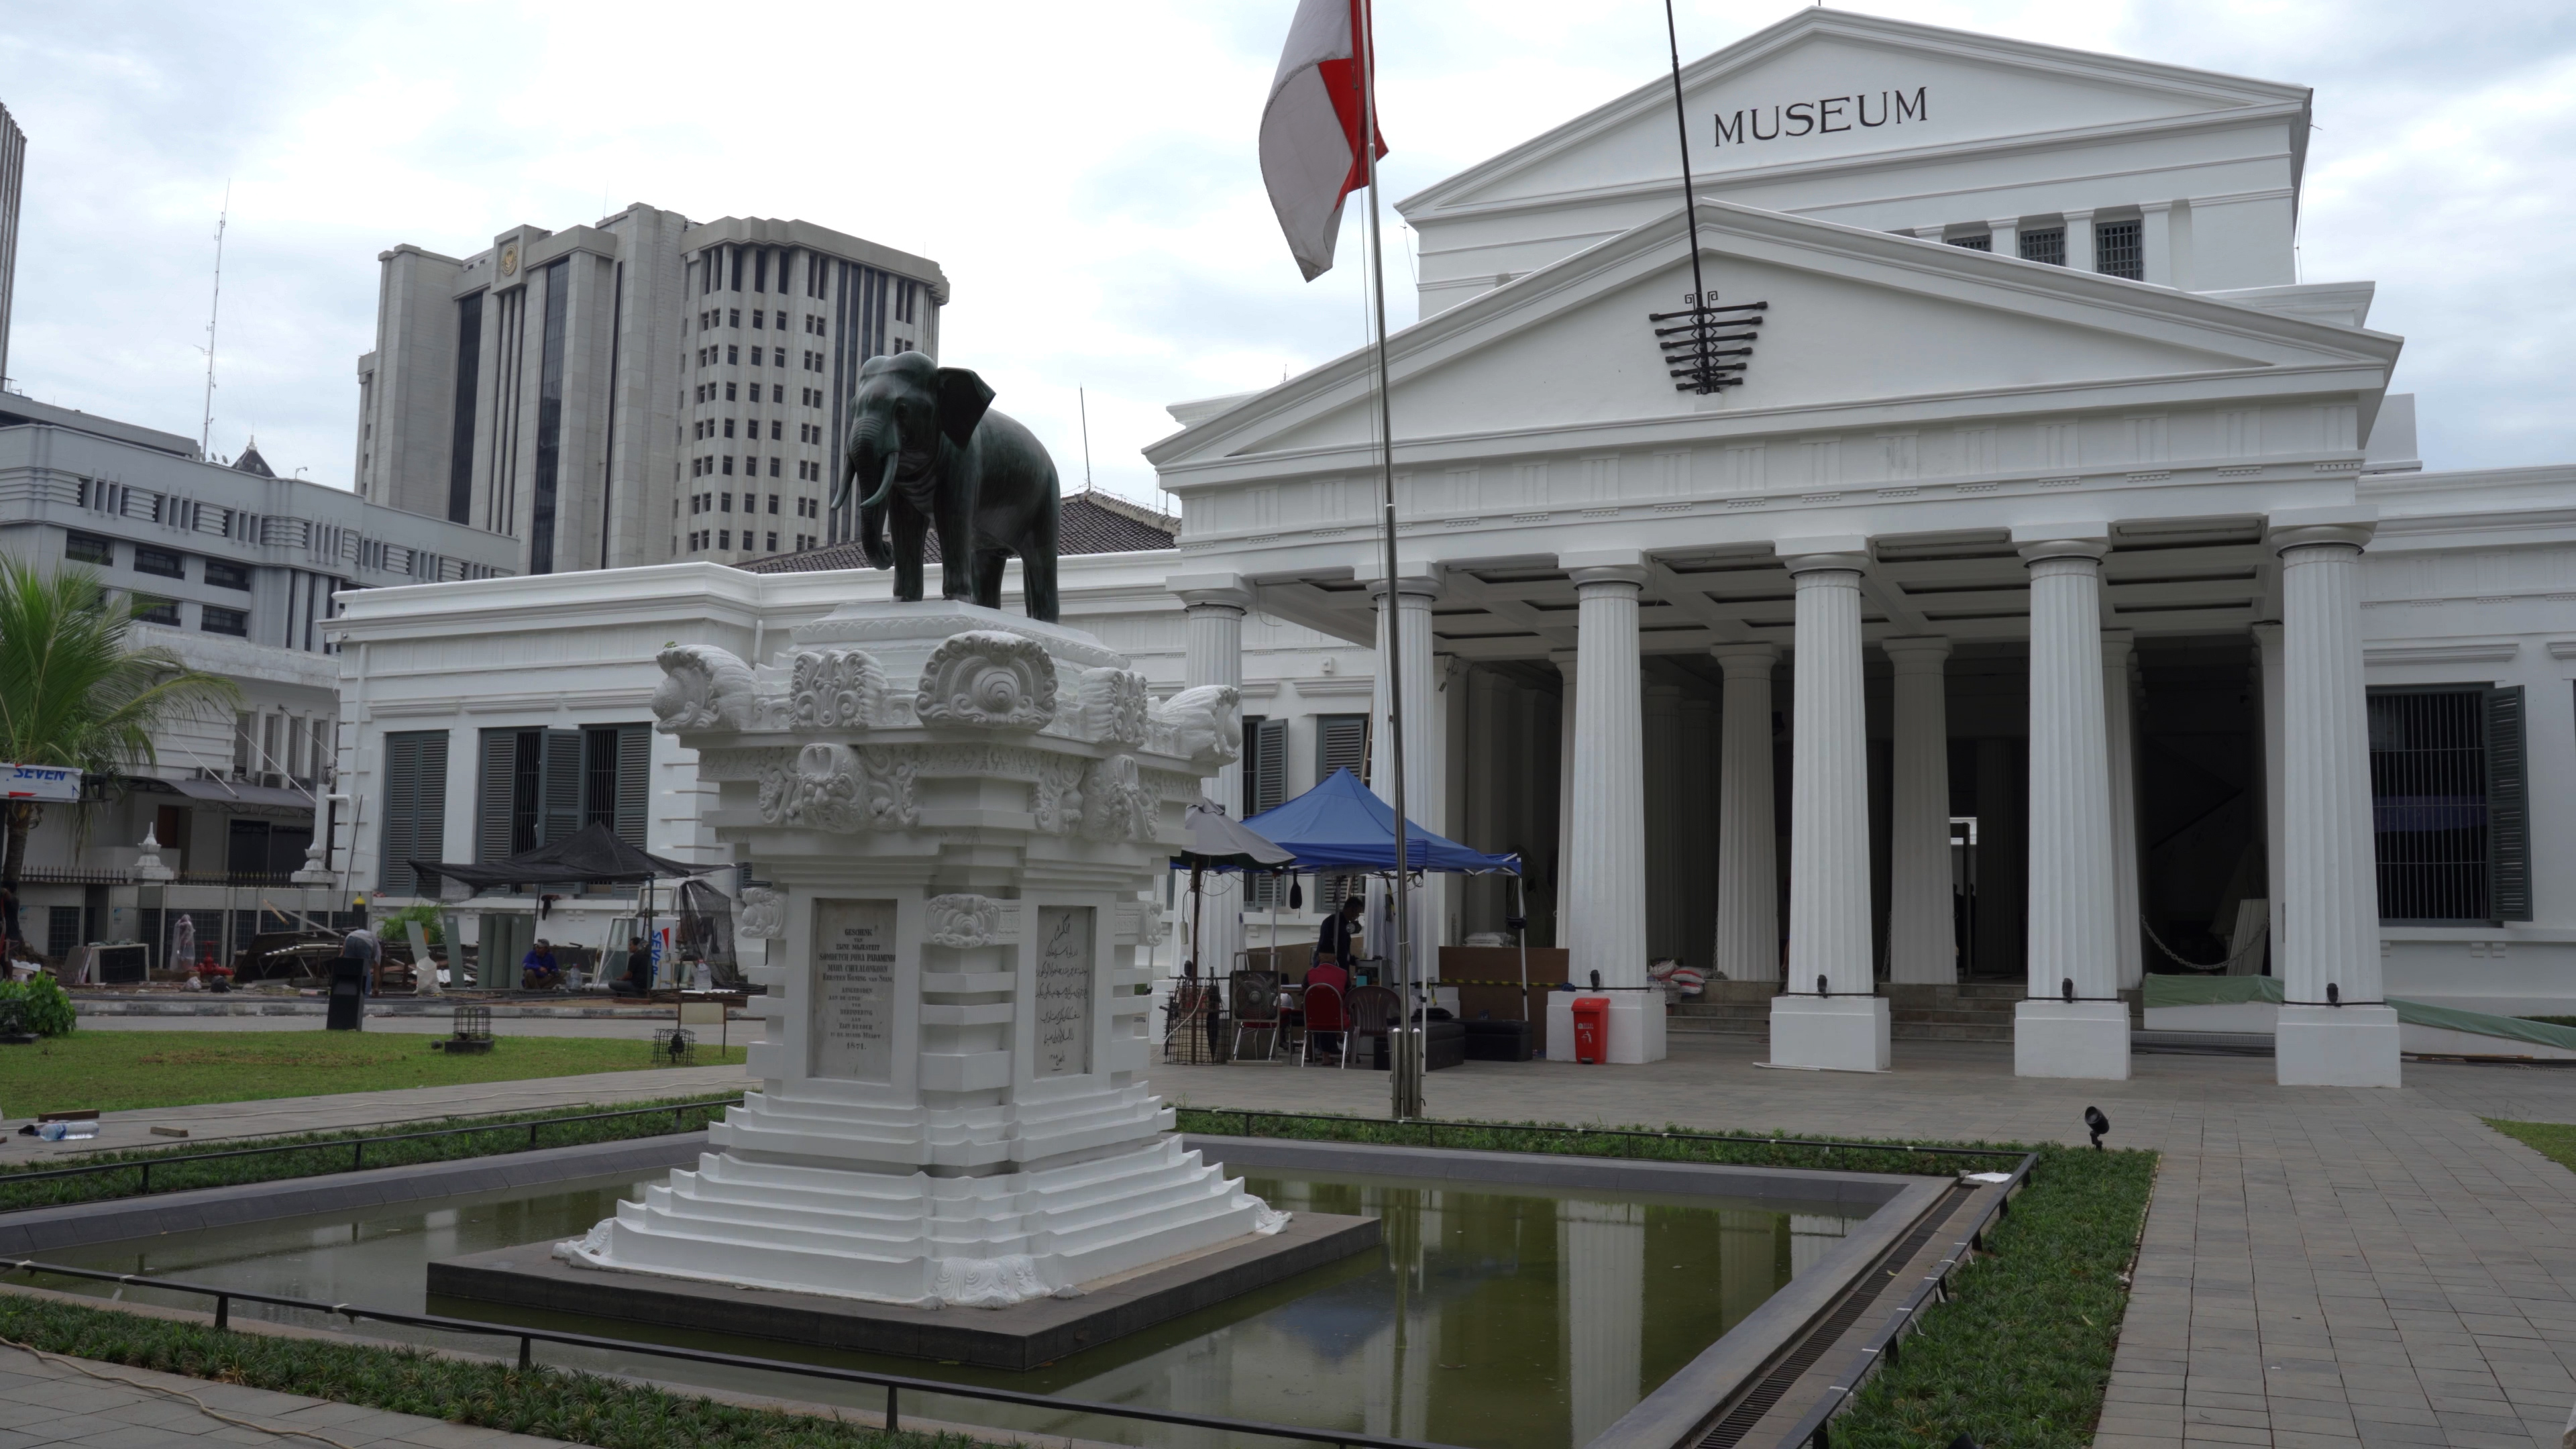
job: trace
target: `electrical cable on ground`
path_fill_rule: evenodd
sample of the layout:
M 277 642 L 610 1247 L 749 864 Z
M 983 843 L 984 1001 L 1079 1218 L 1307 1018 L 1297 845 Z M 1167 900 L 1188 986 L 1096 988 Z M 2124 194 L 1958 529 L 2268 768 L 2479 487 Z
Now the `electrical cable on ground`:
M 359 1449 L 355 1445 L 312 1431 L 288 1426 L 267 1424 L 227 1414 L 213 1408 L 187 1391 L 138 1381 L 96 1371 L 75 1358 L 51 1353 L 0 1335 L 0 1344 L 26 1352 L 40 1360 L 59 1364 L 94 1379 L 141 1391 L 184 1399 L 206 1416 L 232 1426 L 274 1436 L 310 1439 L 340 1449 Z

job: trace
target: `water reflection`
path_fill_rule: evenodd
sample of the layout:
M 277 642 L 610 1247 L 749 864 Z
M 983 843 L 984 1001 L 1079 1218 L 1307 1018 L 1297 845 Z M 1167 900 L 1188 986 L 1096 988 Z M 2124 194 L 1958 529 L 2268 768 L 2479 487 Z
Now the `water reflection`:
M 1849 1223 L 1829 1207 L 1790 1213 L 1739 1201 L 1472 1188 L 1400 1179 L 1247 1175 L 1247 1187 L 1290 1211 L 1373 1215 L 1383 1221 L 1384 1248 L 1022 1375 L 424 1300 L 423 1265 L 432 1258 L 572 1236 L 640 1185 L 608 1182 L 526 1196 L 462 1198 L 354 1219 L 294 1220 L 63 1254 L 65 1261 L 322 1299 L 438 1311 L 1090 1399 L 1496 1449 L 1562 1449 L 1587 1442 L 1841 1239 Z M 906 1407 L 906 1415 L 1170 1449 L 1234 1449 L 1224 1434 L 941 1399 Z M 874 1409 L 881 1394 L 772 1375 L 669 1364 L 647 1370 L 670 1380 Z M 608 1368 L 578 1353 L 545 1351 L 548 1362 Z

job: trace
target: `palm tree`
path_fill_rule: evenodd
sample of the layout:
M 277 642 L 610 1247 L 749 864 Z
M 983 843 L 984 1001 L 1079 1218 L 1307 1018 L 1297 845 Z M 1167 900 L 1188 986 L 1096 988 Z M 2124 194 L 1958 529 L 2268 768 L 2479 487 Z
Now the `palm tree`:
M 175 652 L 163 646 L 129 646 L 127 631 L 149 602 L 131 596 L 113 597 L 93 572 L 72 566 L 47 574 L 16 558 L 0 556 L 0 758 L 15 763 L 82 769 L 87 775 L 109 775 L 154 762 L 154 731 L 181 718 L 204 718 L 230 708 L 239 692 L 230 680 L 187 668 Z M 11 800 L 5 806 L 5 855 L 0 855 L 0 885 L 16 898 L 28 836 L 40 812 L 35 801 Z

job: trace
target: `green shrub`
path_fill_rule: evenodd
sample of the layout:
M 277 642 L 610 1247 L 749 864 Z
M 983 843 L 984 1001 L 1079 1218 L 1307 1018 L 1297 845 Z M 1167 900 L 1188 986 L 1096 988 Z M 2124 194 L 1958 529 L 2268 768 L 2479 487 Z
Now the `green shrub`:
M 76 1028 L 76 1012 L 66 992 L 51 976 L 40 973 L 26 982 L 0 981 L 0 1003 L 15 1001 L 23 1004 L 25 1029 L 42 1037 L 66 1036 Z

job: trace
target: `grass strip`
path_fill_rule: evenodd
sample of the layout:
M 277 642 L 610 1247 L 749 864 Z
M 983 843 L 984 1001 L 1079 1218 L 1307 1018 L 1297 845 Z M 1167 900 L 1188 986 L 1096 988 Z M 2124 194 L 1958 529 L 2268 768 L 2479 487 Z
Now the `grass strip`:
M 121 1199 L 139 1196 L 141 1172 L 112 1172 L 74 1177 L 12 1182 L 12 1178 L 69 1167 L 152 1162 L 151 1194 L 281 1180 L 350 1171 L 353 1141 L 367 1142 L 362 1161 L 370 1169 L 490 1156 L 530 1150 L 528 1123 L 542 1123 L 534 1145 L 547 1148 L 639 1139 L 699 1130 L 739 1097 L 713 1103 L 704 1098 L 679 1098 L 633 1103 L 628 1107 L 658 1109 L 654 1114 L 575 1121 L 560 1120 L 583 1112 L 557 1108 L 494 1116 L 451 1117 L 388 1129 L 356 1129 L 288 1135 L 249 1142 L 213 1141 L 161 1148 L 143 1148 L 0 1165 L 0 1212 Z M 167 1159 L 250 1148 L 286 1150 L 197 1162 L 174 1162 Z M 459 1135 L 413 1140 L 391 1140 L 411 1134 L 452 1128 L 476 1129 Z
M 983 1442 L 964 1435 L 884 1431 L 827 1418 L 735 1405 L 591 1374 L 442 1357 L 425 1351 L 216 1330 L 207 1326 L 0 1292 L 0 1336 L 58 1354 L 611 1449 L 974 1449 Z
M 1950 1300 L 1924 1313 L 1895 1363 L 1883 1369 L 1831 1429 L 1835 1449 L 1935 1449 L 1964 1432 L 1985 1449 L 2084 1449 L 2100 1417 L 2129 1288 L 2124 1276 L 2152 1193 L 2156 1153 L 1956 1141 L 1913 1145 L 1991 1149 L 2001 1161 L 1982 1165 L 1910 1150 L 1907 1144 L 1861 1141 L 1818 1148 L 1782 1142 L 1702 1142 L 1680 1137 L 1613 1137 L 1559 1124 L 1533 1123 L 1424 1127 L 1369 1119 L 1254 1117 L 1252 1130 L 1262 1136 L 1389 1145 L 1450 1147 L 1725 1164 L 1949 1176 L 1967 1166 L 2001 1166 L 2034 1149 L 2039 1155 L 2031 1180 L 1986 1239 L 1988 1254 L 1954 1274 Z M 1177 1112 L 1182 1131 L 1241 1136 L 1243 1114 L 1183 1107 Z
M 434 1034 L 418 1032 L 329 1032 L 317 1023 L 311 1030 L 222 1032 L 84 1029 L 29 1045 L 0 1047 L 0 1103 L 19 1118 L 78 1109 L 117 1110 L 472 1084 L 652 1069 L 670 1064 L 654 1062 L 648 1039 L 502 1035 L 489 1052 L 458 1055 L 432 1049 Z M 689 1065 L 716 1066 L 742 1063 L 745 1047 L 704 1044 Z
M 2482 1118 L 2486 1125 L 2521 1142 L 2571 1170 L 2576 1170 L 2576 1125 L 2489 1118 Z

